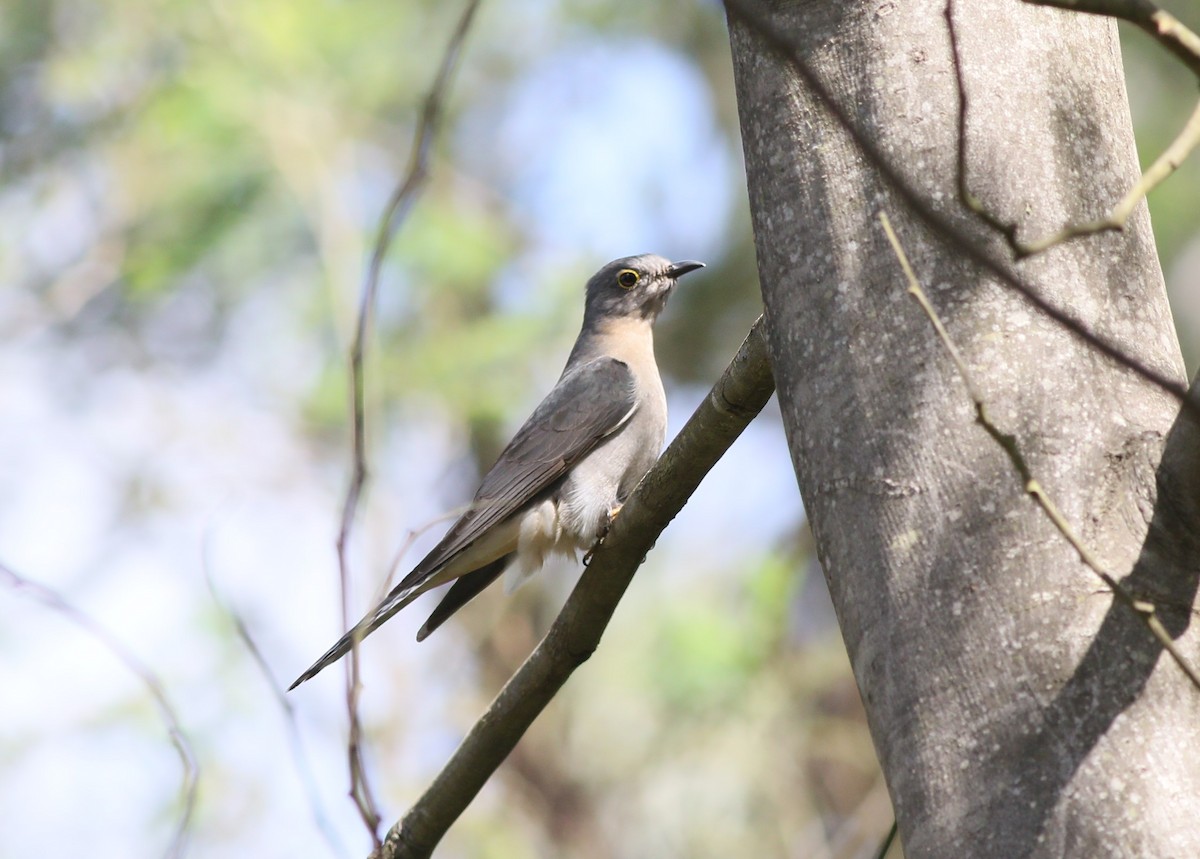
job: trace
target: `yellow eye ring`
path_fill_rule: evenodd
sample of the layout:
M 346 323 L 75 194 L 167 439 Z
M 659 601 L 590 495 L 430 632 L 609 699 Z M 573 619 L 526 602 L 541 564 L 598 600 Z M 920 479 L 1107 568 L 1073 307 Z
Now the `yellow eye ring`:
M 622 269 L 617 276 L 617 282 L 619 286 L 625 289 L 630 289 L 637 284 L 640 279 L 640 275 L 635 270 L 629 269 Z

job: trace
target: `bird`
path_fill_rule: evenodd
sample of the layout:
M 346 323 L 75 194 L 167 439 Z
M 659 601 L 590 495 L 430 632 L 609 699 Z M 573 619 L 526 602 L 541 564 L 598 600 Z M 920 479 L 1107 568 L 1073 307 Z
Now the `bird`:
M 680 277 L 705 266 L 693 260 L 675 262 L 651 253 L 616 259 L 600 268 L 586 283 L 582 326 L 559 379 L 483 477 L 474 499 L 437 545 L 377 605 L 294 682 L 289 691 L 319 673 L 423 593 L 449 582 L 454 582 L 417 634 L 419 642 L 503 573 L 508 592 L 538 570 L 552 553 L 573 557 L 585 550 L 585 562 L 604 537 L 624 501 L 658 458 L 665 438 L 668 407 L 653 348 L 653 327 Z

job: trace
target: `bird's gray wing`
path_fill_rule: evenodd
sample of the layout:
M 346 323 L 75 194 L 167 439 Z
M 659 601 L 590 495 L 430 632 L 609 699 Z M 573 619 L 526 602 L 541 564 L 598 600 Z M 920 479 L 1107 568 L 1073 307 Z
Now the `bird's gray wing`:
M 544 493 L 599 442 L 621 428 L 636 411 L 637 400 L 634 376 L 624 361 L 602 356 L 568 370 L 514 437 L 485 476 L 470 509 L 460 517 L 434 549 L 387 596 L 380 605 L 338 641 L 290 686 L 291 690 L 337 660 L 422 592 L 420 588 L 445 564 L 493 527 Z M 504 566 L 493 561 L 452 597 L 446 617 L 498 576 Z M 435 626 L 442 622 L 438 607 Z
M 395 589 L 400 591 L 413 587 L 465 549 L 495 525 L 505 520 L 543 493 L 601 441 L 619 429 L 632 417 L 638 402 L 633 374 L 625 362 L 609 357 L 599 357 L 568 370 L 541 403 L 485 475 L 469 510 L 455 523 L 442 540 Z

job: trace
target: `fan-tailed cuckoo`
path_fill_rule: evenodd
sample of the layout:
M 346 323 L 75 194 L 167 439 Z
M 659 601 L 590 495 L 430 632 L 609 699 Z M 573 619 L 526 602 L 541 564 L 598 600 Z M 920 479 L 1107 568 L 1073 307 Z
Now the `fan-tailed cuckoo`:
M 602 268 L 587 282 L 583 326 L 558 381 L 487 472 L 472 503 L 443 538 L 379 605 L 296 680 L 294 688 L 346 654 L 351 647 L 424 592 L 448 582 L 455 581 L 416 636 L 419 642 L 505 571 L 506 585 L 514 586 L 539 569 L 551 552 L 575 557 L 575 552 L 592 548 L 602 539 L 622 503 L 656 460 L 664 441 L 667 418 L 666 401 L 653 349 L 652 326 L 681 276 L 704 266 L 694 261 L 671 262 L 659 256 L 647 254 L 615 260 Z

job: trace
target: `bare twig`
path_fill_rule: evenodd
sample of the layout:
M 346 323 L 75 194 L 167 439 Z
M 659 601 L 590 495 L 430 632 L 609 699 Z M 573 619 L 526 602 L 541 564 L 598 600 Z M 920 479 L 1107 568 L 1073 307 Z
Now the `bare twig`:
M 209 561 L 208 544 L 206 539 L 202 553 L 202 566 L 207 587 L 214 602 L 229 618 L 237 635 L 247 650 L 266 683 L 283 715 L 289 749 L 305 792 L 312 815 L 318 829 L 334 854 L 345 857 L 348 853 L 324 807 L 296 719 L 295 709 L 275 675 L 253 636 L 244 617 L 221 597 L 213 577 Z
M 791 855 L 802 856 L 815 856 L 826 855 L 831 859 L 849 859 L 862 856 L 872 836 L 865 831 L 881 816 L 881 812 L 892 810 L 886 784 L 881 773 L 869 790 L 859 800 L 853 809 L 844 815 L 842 820 L 831 833 L 824 825 L 817 825 L 812 845 L 793 841 Z M 882 859 L 890 847 L 895 834 L 889 830 L 875 839 L 875 858 Z M 895 826 L 895 816 L 892 812 L 892 825 Z
M 1190 153 L 1200 142 L 1200 103 L 1199 101 L 1190 118 L 1176 138 L 1105 217 L 1065 227 L 1039 239 L 1027 242 L 1009 238 L 1018 257 L 1027 257 L 1035 255 L 1069 240 L 1109 231 L 1121 231 L 1138 203 L 1152 190 L 1178 168 Z
M 427 857 L 574 670 L 591 655 L 639 565 L 663 529 L 679 511 L 711 467 L 759 411 L 774 391 L 760 318 L 719 381 L 628 500 L 603 546 L 598 550 L 548 633 L 472 728 L 434 782 L 389 833 L 382 846 L 371 855 L 380 859 Z
M 1028 4 L 1054 7 L 1066 10 L 1122 19 L 1131 23 L 1143 30 L 1160 43 L 1200 78 L 1200 36 L 1192 32 L 1177 19 L 1148 0 L 1022 0 Z
M 965 77 L 953 14 L 953 0 L 947 0 L 944 14 L 947 24 L 951 56 L 959 99 L 957 145 L 957 178 L 959 197 L 963 205 L 994 229 L 1001 233 L 1015 252 L 1017 242 L 1016 234 L 1019 225 L 1015 222 L 1004 222 L 992 213 L 971 191 L 967 175 L 967 123 L 969 96 L 965 84 Z
M 343 506 L 337 548 L 342 601 L 343 629 L 350 626 L 349 593 L 349 545 L 359 501 L 367 479 L 365 435 L 365 392 L 363 362 L 369 323 L 376 300 L 383 261 L 392 240 L 410 212 L 428 175 L 429 154 L 441 122 L 445 96 L 464 41 L 481 0 L 469 0 L 449 41 L 419 117 L 407 171 L 389 199 L 383 215 L 360 295 L 355 334 L 350 353 L 353 425 L 352 475 Z M 350 726 L 347 752 L 351 781 L 350 794 L 376 845 L 380 844 L 378 828 L 381 819 L 366 777 L 361 746 L 362 731 L 358 711 L 360 686 L 357 644 L 354 640 L 347 665 L 346 702 Z
M 1200 675 L 1178 648 L 1157 616 L 1153 603 L 1135 598 L 1103 565 L 1101 561 L 1086 547 L 1034 476 L 1014 435 L 1001 432 L 990 418 L 986 403 L 965 362 L 922 288 L 892 227 L 886 213 L 880 212 L 879 219 L 908 281 L 908 291 L 921 306 L 950 355 L 974 405 L 976 420 L 1003 450 L 1022 479 L 1025 492 L 1031 496 L 1079 556 L 1080 560 L 1100 578 L 1118 600 L 1130 608 L 1143 622 L 1154 637 L 1170 655 L 1196 688 L 1200 691 Z
M 432 528 L 442 522 L 456 520 L 472 508 L 473 504 L 464 504 L 438 515 L 417 526 L 407 530 L 389 565 L 387 574 L 377 587 L 370 605 L 376 605 L 383 601 L 386 595 L 390 591 L 403 559 L 419 537 Z
M 1200 421 L 1200 405 L 1188 398 L 1186 385 L 1149 366 L 1114 343 L 1092 331 L 1084 322 L 1048 301 L 1039 291 L 967 234 L 946 215 L 936 210 L 886 156 L 878 142 L 862 131 L 846 109 L 834 99 L 828 87 L 812 68 L 790 36 L 774 24 L 763 0 L 723 0 L 728 12 L 752 28 L 770 50 L 794 70 L 814 96 L 842 128 L 884 180 L 905 203 L 916 217 L 965 257 L 997 279 L 1002 286 L 1018 294 L 1033 307 L 1119 366 L 1127 369 L 1174 397 L 1193 420 Z
M 160 679 L 154 671 L 106 628 L 69 602 L 60 594 L 47 586 L 25 578 L 6 565 L 0 563 L 0 576 L 10 589 L 35 599 L 91 636 L 120 661 L 125 668 L 138 679 L 154 700 L 171 742 L 180 760 L 182 771 L 180 792 L 182 799 L 182 808 L 169 845 L 164 855 L 175 859 L 185 853 L 189 828 L 196 804 L 199 767 L 190 741 Z
M 1138 203 L 1152 190 L 1173 173 L 1200 143 L 1200 102 L 1180 133 L 1105 217 L 1068 226 L 1036 240 L 1022 241 L 1017 236 L 1017 222 L 1006 222 L 991 213 L 969 189 L 966 174 L 966 120 L 968 99 L 952 10 L 952 0 L 947 0 L 945 12 L 959 97 L 958 171 L 959 195 L 964 205 L 1003 235 L 1018 259 L 1033 256 L 1072 239 L 1110 231 L 1121 231 Z M 1022 0 L 1028 3 L 1122 18 L 1142 27 L 1200 76 L 1200 39 L 1177 20 L 1144 0 Z
M 889 851 L 897 834 L 898 827 L 896 819 L 894 819 L 888 831 L 883 838 L 875 855 L 875 859 L 884 859 Z

